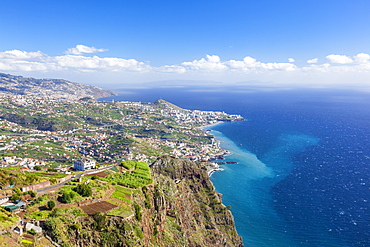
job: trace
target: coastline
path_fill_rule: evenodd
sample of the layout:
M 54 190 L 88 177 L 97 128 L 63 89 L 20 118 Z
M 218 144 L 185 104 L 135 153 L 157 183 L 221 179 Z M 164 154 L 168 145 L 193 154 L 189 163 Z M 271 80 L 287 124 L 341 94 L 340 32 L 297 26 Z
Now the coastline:
M 217 171 L 222 171 L 225 169 L 220 168 L 218 162 L 212 162 L 216 160 L 219 159 L 224 159 L 225 156 L 233 154 L 231 152 L 231 151 L 221 147 L 220 144 L 220 140 L 216 138 L 216 136 L 208 132 L 214 131 L 211 128 L 221 124 L 225 123 L 225 121 L 218 121 L 214 123 L 201 126 L 199 126 L 199 130 L 200 129 L 204 132 L 211 135 L 216 141 L 217 143 L 217 147 L 221 149 L 221 151 L 219 155 L 217 155 L 217 159 L 215 159 L 215 160 L 206 162 L 207 163 L 207 172 L 209 177 L 210 177 Z
M 225 169 L 220 168 L 218 164 L 214 162 L 207 162 L 207 171 L 208 177 L 211 177 L 214 172 L 218 171 L 222 171 Z
M 199 130 L 200 129 L 203 131 L 208 131 L 204 129 L 215 127 L 214 126 L 221 124 L 226 122 L 224 121 L 217 121 L 217 122 L 210 124 L 199 126 Z

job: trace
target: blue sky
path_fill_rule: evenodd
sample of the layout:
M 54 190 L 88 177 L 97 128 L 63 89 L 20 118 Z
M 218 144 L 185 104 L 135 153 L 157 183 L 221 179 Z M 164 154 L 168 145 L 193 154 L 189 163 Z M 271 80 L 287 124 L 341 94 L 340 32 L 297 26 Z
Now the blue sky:
M 370 1 L 362 0 L 309 0 L 292 1 L 260 0 L 250 1 L 246 0 L 162 1 L 147 0 L 123 1 L 19 1 L 2 1 L 0 11 L 0 72 L 42 78 L 62 78 L 74 81 L 102 86 L 120 85 L 161 80 L 213 80 L 225 83 L 231 83 L 255 80 L 274 83 L 278 85 L 310 85 L 317 86 L 350 84 L 363 86 L 370 82 Z

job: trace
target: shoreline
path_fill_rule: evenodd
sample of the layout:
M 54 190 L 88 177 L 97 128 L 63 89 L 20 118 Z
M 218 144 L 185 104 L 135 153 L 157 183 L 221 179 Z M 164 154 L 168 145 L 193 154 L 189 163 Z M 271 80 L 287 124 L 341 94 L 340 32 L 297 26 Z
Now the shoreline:
M 214 172 L 218 171 L 222 171 L 225 169 L 220 168 L 218 164 L 213 162 L 205 162 L 208 164 L 206 165 L 208 177 L 210 178 Z
M 206 132 L 207 130 L 204 129 L 209 128 L 210 128 L 220 124 L 225 123 L 225 121 L 218 121 L 214 123 L 201 126 L 197 127 L 200 129 L 201 129 L 201 130 Z
M 225 169 L 220 168 L 218 162 L 214 162 L 217 160 L 223 160 L 225 156 L 231 155 L 233 153 L 229 150 L 225 149 L 220 146 L 220 140 L 217 139 L 215 135 L 208 133 L 214 130 L 212 129 L 208 129 L 224 123 L 226 122 L 224 121 L 217 121 L 217 122 L 198 127 L 200 130 L 210 135 L 216 140 L 218 148 L 221 149 L 221 150 L 217 156 L 215 158 L 217 159 L 207 161 L 207 173 L 209 178 L 217 171 L 222 171 Z

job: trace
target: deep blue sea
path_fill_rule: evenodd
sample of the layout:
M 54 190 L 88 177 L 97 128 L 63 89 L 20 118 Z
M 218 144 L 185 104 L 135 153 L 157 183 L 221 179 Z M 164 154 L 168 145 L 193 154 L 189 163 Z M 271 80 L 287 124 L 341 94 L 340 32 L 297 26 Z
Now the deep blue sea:
M 218 192 L 223 194 L 224 205 L 230 205 L 235 219 L 238 232 L 243 238 L 245 246 L 267 247 L 274 246 L 286 247 L 291 246 L 370 246 L 370 94 L 358 91 L 324 89 L 284 90 L 253 88 L 199 88 L 175 88 L 135 89 L 122 91 L 122 95 L 112 98 L 120 100 L 150 102 L 161 98 L 188 109 L 211 110 L 219 110 L 234 114 L 240 114 L 248 120 L 242 122 L 224 123 L 213 127 L 211 132 L 221 143 L 222 147 L 231 151 L 232 155 L 226 157 L 226 161 L 235 161 L 239 164 L 222 165 L 224 170 L 213 174 L 211 178 Z

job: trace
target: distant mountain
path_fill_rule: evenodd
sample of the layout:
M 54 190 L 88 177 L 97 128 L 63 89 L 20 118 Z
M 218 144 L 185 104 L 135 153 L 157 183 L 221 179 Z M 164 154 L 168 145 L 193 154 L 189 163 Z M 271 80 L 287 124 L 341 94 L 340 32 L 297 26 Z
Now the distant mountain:
M 188 86 L 195 87 L 199 87 L 222 86 L 225 84 L 224 83 L 216 81 L 206 80 L 164 80 L 162 81 L 155 81 L 147 82 L 132 84 L 127 84 L 126 86 L 130 88 L 169 88 L 188 87 Z
M 274 82 L 268 81 L 260 81 L 254 80 L 235 82 L 227 82 L 208 80 L 164 80 L 162 81 L 156 81 L 146 82 L 131 84 L 126 84 L 124 89 L 115 89 L 118 91 L 124 91 L 128 89 L 132 89 L 155 88 L 185 88 L 189 87 L 196 88 L 227 88 L 234 87 L 232 88 L 243 87 L 253 88 L 270 87 L 275 87 Z
M 14 94 L 25 95 L 31 95 L 53 99 L 57 99 L 76 100 L 86 97 L 94 98 L 95 99 L 117 95 L 117 93 L 99 88 L 94 86 L 81 84 L 60 79 L 38 79 L 27 77 L 17 76 L 1 73 L 0 74 L 0 95 Z

